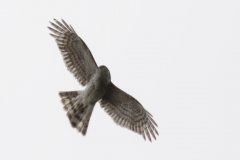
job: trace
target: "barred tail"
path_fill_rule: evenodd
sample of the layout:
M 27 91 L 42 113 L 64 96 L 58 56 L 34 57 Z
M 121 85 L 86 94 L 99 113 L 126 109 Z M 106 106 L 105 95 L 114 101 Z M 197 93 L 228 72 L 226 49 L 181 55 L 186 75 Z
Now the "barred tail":
M 83 91 L 70 91 L 68 92 L 59 92 L 59 94 L 61 98 L 61 100 L 64 106 L 64 108 L 67 112 L 67 115 L 71 124 L 73 128 L 75 128 L 84 135 L 86 135 L 87 130 L 91 115 L 95 104 L 84 105 L 82 102 L 82 95 Z

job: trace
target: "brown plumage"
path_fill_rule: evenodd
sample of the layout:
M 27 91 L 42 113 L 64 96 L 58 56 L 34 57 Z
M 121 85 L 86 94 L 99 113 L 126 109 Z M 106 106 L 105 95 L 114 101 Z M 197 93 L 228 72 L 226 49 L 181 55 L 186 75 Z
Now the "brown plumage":
M 54 34 L 49 34 L 54 37 L 63 57 L 65 63 L 68 69 L 78 81 L 83 86 L 87 85 L 84 90 L 80 91 L 59 92 L 64 108 L 67 112 L 67 115 L 70 121 L 71 125 L 84 135 L 86 135 L 87 129 L 93 109 L 97 101 L 101 100 L 100 103 L 101 107 L 109 114 L 118 125 L 122 126 L 142 135 L 145 140 L 146 135 L 151 142 L 151 135 L 155 140 L 156 138 L 155 134 L 159 134 L 156 129 L 157 124 L 153 119 L 151 114 L 146 110 L 143 107 L 137 100 L 114 85 L 111 81 L 110 72 L 106 66 L 102 66 L 98 67 L 90 51 L 84 42 L 77 34 L 71 25 L 62 20 L 62 23 L 54 19 L 55 23 L 50 22 L 54 28 L 48 27 Z

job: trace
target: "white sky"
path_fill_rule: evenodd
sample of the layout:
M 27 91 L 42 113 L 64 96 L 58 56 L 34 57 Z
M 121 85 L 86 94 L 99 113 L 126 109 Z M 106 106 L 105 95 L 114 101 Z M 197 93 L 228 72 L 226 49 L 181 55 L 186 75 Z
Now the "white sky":
M 11 0 L 0 0 L 0 71 L 1 75 L 0 82 L 1 95 L 0 110 L 0 146 L 1 150 L 0 159 L 45 160 L 88 159 L 119 160 L 136 159 L 181 160 L 232 159 L 240 159 L 240 42 L 240 1 L 226 0 L 205 0 L 192 0 L 120 1 L 72 1 L 68 0 L 64 1 L 57 0 L 53 1 Z M 98 65 L 106 65 L 110 70 L 113 82 L 119 87 L 136 98 L 154 117 L 159 126 L 157 140 L 150 143 L 137 134 L 116 125 L 112 120 L 97 103 L 93 112 L 87 134 L 85 138 L 71 127 L 59 98 L 58 91 L 67 91 L 84 89 L 67 70 L 54 40 L 49 34 L 47 27 L 54 18 L 59 19 L 63 18 L 66 22 L 70 23 L 89 47 Z

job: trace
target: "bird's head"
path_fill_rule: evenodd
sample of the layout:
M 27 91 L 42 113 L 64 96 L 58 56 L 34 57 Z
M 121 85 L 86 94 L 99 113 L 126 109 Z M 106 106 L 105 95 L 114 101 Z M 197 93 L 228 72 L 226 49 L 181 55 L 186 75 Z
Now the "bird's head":
M 106 66 L 102 65 L 98 68 L 100 68 L 101 72 L 102 73 L 104 77 L 106 77 L 108 82 L 110 83 L 111 81 L 111 77 L 110 72 Z

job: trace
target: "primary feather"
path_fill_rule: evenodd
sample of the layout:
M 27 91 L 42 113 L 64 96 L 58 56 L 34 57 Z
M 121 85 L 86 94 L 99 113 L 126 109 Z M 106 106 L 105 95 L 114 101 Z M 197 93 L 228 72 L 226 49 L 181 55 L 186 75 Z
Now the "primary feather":
M 63 24 L 55 19 L 54 19 L 56 23 L 57 24 L 55 24 L 51 22 L 49 23 L 55 28 L 47 27 L 55 34 L 49 34 L 53 37 L 54 37 L 63 56 L 64 61 L 68 69 L 74 76 L 79 82 L 81 84 L 84 86 L 89 82 L 93 74 L 94 74 L 98 67 L 90 51 L 87 46 L 84 42 L 77 34 L 72 27 L 69 27 L 66 22 L 62 20 Z

